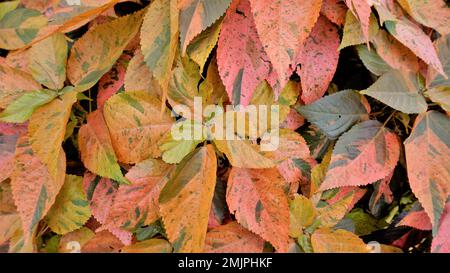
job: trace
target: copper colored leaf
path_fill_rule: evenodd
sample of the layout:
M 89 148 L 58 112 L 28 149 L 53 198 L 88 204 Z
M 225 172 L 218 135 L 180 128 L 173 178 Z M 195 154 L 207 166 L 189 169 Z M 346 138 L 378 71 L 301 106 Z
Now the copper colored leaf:
M 265 50 L 277 73 L 283 86 L 289 77 L 290 65 L 292 65 L 295 57 L 314 26 L 319 16 L 322 0 L 299 1 L 297 0 L 274 1 L 268 0 L 250 0 L 253 15 L 257 31 Z
M 178 165 L 172 177 L 166 184 L 162 190 L 159 199 L 159 203 L 160 211 L 167 235 L 174 248 L 174 252 L 199 252 L 203 251 L 207 229 L 209 214 L 211 207 L 216 180 L 217 160 L 213 147 L 210 144 L 195 151 L 182 162 Z
M 140 50 L 136 50 L 134 57 L 130 61 L 127 68 L 124 81 L 124 86 L 126 91 L 135 91 L 144 90 L 157 97 L 161 99 L 161 89 L 159 84 L 150 71 L 144 60 L 144 56 L 142 54 Z
M 311 103 L 321 98 L 326 91 L 336 71 L 339 58 L 339 53 L 338 49 L 339 45 L 339 36 L 337 30 L 337 28 L 324 17 L 320 17 L 312 30 L 310 37 L 306 41 L 303 49 L 302 49 L 300 74 L 302 87 L 302 91 L 301 99 L 307 104 Z
M 404 0 L 399 2 L 402 6 L 415 20 L 424 25 L 436 29 L 440 34 L 445 35 L 450 34 L 450 10 L 444 0 L 435 0 L 431 1 L 427 0 Z
M 448 170 L 450 170 L 450 161 L 446 159 L 450 153 L 450 134 L 450 125 L 449 118 L 443 114 L 433 111 L 419 115 L 415 122 L 413 129 L 410 136 L 405 142 L 405 147 L 408 175 L 410 185 L 413 192 L 418 199 L 428 215 L 433 225 L 433 231 L 436 232 L 438 224 L 444 209 L 446 201 L 450 193 L 450 175 Z
M 261 81 L 266 80 L 274 87 L 277 83 L 278 77 L 274 71 L 265 51 L 263 45 L 259 39 L 250 8 L 249 0 L 236 1 L 237 7 L 228 9 L 227 13 L 223 22 L 217 50 L 217 61 L 220 75 L 225 86 L 230 100 L 236 105 L 238 104 L 247 105 L 252 97 L 252 94 Z
M 83 245 L 81 249 L 81 253 L 111 253 L 118 252 L 123 247 L 123 243 L 115 236 L 111 232 L 107 231 L 101 231 L 97 233 L 87 242 Z
M 344 3 L 339 0 L 323 0 L 322 6 L 321 9 L 321 14 L 328 18 L 330 21 L 337 25 L 343 25 L 344 23 L 347 8 Z
M 233 168 L 229 177 L 227 189 L 227 203 L 231 212 L 235 214 L 237 221 L 246 228 L 259 235 L 264 239 L 268 241 L 280 252 L 287 252 L 289 243 L 289 210 L 288 199 L 285 191 L 287 184 L 276 169 L 267 169 L 257 170 Z
M 351 130 L 340 137 L 335 146 L 329 167 L 325 179 L 320 188 L 322 190 L 346 186 L 354 186 L 371 184 L 389 175 L 396 166 L 399 159 L 400 151 L 400 143 L 397 135 L 386 128 L 378 121 L 370 120 L 355 125 Z

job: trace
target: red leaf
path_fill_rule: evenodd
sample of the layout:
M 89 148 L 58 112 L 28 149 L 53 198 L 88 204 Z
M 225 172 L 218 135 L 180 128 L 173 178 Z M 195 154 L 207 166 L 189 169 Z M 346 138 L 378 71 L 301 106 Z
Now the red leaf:
M 344 3 L 339 0 L 323 0 L 323 3 L 321 9 L 321 14 L 328 18 L 329 20 L 339 26 L 344 24 L 347 8 Z

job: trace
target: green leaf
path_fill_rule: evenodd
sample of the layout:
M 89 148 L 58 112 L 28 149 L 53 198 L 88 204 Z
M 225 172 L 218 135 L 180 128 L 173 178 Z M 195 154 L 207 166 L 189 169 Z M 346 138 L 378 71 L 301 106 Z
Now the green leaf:
M 416 78 L 415 74 L 407 72 L 409 74 L 405 75 L 400 71 L 396 70 L 391 70 L 391 71 L 383 75 L 371 86 L 367 89 L 361 92 L 361 94 L 368 95 L 399 111 L 409 114 L 426 112 L 428 107 L 425 99 L 419 92 L 420 88 Z
M 357 92 L 350 90 L 345 90 L 325 97 L 311 104 L 297 107 L 296 110 L 310 122 L 315 125 L 320 129 L 331 139 L 336 139 L 343 133 L 356 123 L 360 121 L 368 118 L 368 113 L 361 101 L 361 97 Z
M 57 96 L 56 92 L 49 90 L 38 90 L 27 92 L 20 97 L 16 100 L 11 103 L 4 111 L 0 113 L 0 120 L 4 122 L 8 122 L 21 123 L 26 121 L 30 118 L 33 113 L 37 108 L 50 102 Z
M 0 20 L 8 13 L 13 10 L 16 9 L 20 2 L 19 0 L 15 1 L 11 1 L 5 2 L 0 3 Z
M 356 48 L 359 56 L 364 65 L 369 71 L 378 76 L 380 76 L 385 73 L 392 69 L 378 54 L 375 50 L 369 50 L 367 46 L 365 45 L 358 45 Z
M 57 234 L 65 234 L 81 228 L 87 221 L 90 217 L 91 213 L 86 195 L 83 189 L 82 177 L 71 175 L 67 175 L 63 186 L 60 192 L 56 198 L 55 204 L 52 206 L 47 215 L 49 227 Z

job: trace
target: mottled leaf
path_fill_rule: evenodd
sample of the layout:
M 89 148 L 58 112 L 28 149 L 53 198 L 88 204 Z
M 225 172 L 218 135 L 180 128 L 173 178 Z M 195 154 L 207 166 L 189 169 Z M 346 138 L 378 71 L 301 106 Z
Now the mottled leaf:
M 329 229 L 318 229 L 312 234 L 311 239 L 312 246 L 315 253 L 365 253 L 369 252 L 369 250 L 364 242 L 359 237 L 352 233 L 348 231 L 340 229 L 334 231 Z

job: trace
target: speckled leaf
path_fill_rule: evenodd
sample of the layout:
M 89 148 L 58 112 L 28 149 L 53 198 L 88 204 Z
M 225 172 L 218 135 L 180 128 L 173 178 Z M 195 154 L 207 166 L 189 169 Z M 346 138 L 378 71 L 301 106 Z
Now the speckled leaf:
M 158 157 L 161 153 L 158 147 L 159 143 L 170 130 L 173 121 L 167 109 L 162 114 L 160 111 L 161 102 L 146 91 L 129 91 L 131 92 L 121 93 L 114 96 L 107 101 L 104 107 L 104 117 L 109 129 L 113 146 L 119 161 L 126 163 L 136 163 L 146 159 L 151 156 Z
M 367 95 L 372 97 L 395 109 L 407 114 L 420 113 L 426 112 L 428 107 L 427 103 L 424 97 L 419 93 L 420 87 L 415 74 L 406 72 L 406 73 L 396 70 L 392 70 L 384 74 L 371 86 L 368 89 L 361 91 L 361 94 Z
M 130 61 L 127 68 L 124 81 L 125 91 L 135 91 L 144 90 L 155 96 L 161 100 L 161 88 L 157 80 L 153 76 L 145 62 L 142 54 L 140 50 L 136 50 L 134 57 Z
M 39 222 L 46 214 L 55 201 L 57 195 L 64 183 L 66 165 L 64 152 L 61 148 L 57 154 L 53 155 L 56 161 L 56 173 L 51 173 L 47 167 L 33 151 L 30 141 L 25 135 L 18 140 L 15 155 L 15 160 L 13 172 L 11 179 L 11 185 L 15 203 L 19 214 L 21 218 L 25 241 L 31 240 L 32 233 L 37 226 Z
M 289 208 L 288 199 L 286 194 L 287 184 L 276 169 L 265 169 L 257 170 L 233 168 L 229 177 L 227 189 L 227 203 L 231 212 L 234 213 L 237 220 L 242 226 L 259 235 L 264 239 L 268 241 L 280 252 L 287 252 L 289 243 Z
M 268 0 L 250 0 L 256 28 L 264 48 L 278 75 L 283 87 L 290 75 L 290 65 L 292 65 L 297 54 L 300 49 L 313 28 L 319 16 L 322 0 L 312 0 L 308 1 L 288 0 L 282 1 L 278 0 L 274 1 Z
M 368 253 L 369 251 L 365 243 L 356 235 L 348 231 L 340 229 L 334 231 L 330 229 L 318 229 L 312 234 L 311 239 L 312 246 L 315 253 Z
M 368 114 L 366 109 L 361 102 L 361 97 L 357 92 L 350 90 L 344 90 L 323 98 L 312 104 L 298 107 L 296 108 L 299 113 L 304 116 L 307 120 L 315 125 L 319 128 L 331 139 L 335 139 L 350 128 L 357 122 L 368 119 Z
M 193 39 L 209 27 L 213 25 L 225 12 L 231 3 L 231 0 L 181 0 L 177 2 L 180 10 L 180 35 L 181 49 L 183 54 L 185 53 L 188 46 Z
M 15 10 L 11 11 L 4 15 L 0 22 L 0 48 L 11 50 L 21 48 L 31 43 L 37 36 L 41 28 L 47 25 L 47 18 L 39 12 L 35 10 L 23 8 L 20 8 Z
M 405 147 L 408 175 L 410 185 L 413 192 L 420 202 L 427 213 L 433 225 L 433 232 L 437 231 L 439 221 L 447 199 L 450 193 L 450 172 L 450 161 L 446 159 L 450 153 L 450 125 L 449 118 L 443 114 L 433 111 L 419 115 L 410 136 L 405 142 Z
M 58 90 L 63 88 L 66 77 L 66 66 L 68 51 L 68 47 L 66 38 L 63 34 L 57 33 L 44 40 L 41 41 L 33 45 L 30 49 L 28 54 L 29 58 L 29 68 L 33 77 L 40 83 L 50 89 Z
M 179 164 L 172 177 L 166 184 L 162 190 L 159 199 L 159 203 L 160 211 L 169 241 L 172 243 L 175 252 L 201 252 L 204 248 L 209 216 L 216 180 L 217 160 L 213 146 L 209 145 L 197 150 Z
M 157 0 L 152 2 L 145 16 L 141 30 L 141 49 L 146 63 L 154 77 L 158 80 L 163 91 L 162 103 L 165 103 L 167 91 L 166 90 L 171 75 L 170 71 L 171 71 L 178 45 L 179 21 L 179 14 L 176 0 Z
M 346 186 L 357 186 L 370 184 L 384 178 L 393 171 L 396 165 L 400 155 L 400 143 L 397 135 L 386 128 L 382 124 L 377 121 L 369 120 L 356 125 L 349 131 L 340 137 L 335 146 L 326 177 L 320 188 L 322 190 Z
M 50 102 L 57 96 L 56 92 L 48 90 L 35 90 L 33 91 L 26 92 L 8 105 L 6 109 L 0 113 L 0 121 L 9 122 L 21 123 L 27 121 L 31 116 L 35 110 L 41 106 L 46 104 Z
M 276 91 L 280 88 L 278 82 L 278 77 L 274 71 L 260 40 L 253 20 L 253 16 L 250 9 L 250 4 L 248 0 L 243 0 L 239 1 L 235 0 L 235 3 L 238 3 L 237 8 L 229 8 L 223 22 L 217 50 L 217 61 L 220 75 L 225 86 L 229 97 L 234 105 L 240 104 L 244 105 L 248 105 L 254 91 L 261 81 L 267 80 Z
M 13 169 L 14 161 L 14 155 L 18 138 L 22 135 L 26 133 L 26 128 L 25 131 L 22 125 L 18 126 L 14 124 L 0 123 L 0 183 L 7 179 L 11 174 Z M 2 210 L 0 206 L 0 213 Z
M 445 75 L 442 65 L 438 57 L 435 49 L 429 37 L 416 25 L 409 21 L 405 20 L 389 21 L 385 22 L 385 26 L 390 33 L 398 40 L 407 47 L 426 63 L 442 75 Z
M 158 198 L 161 191 L 166 183 L 173 168 L 160 160 L 153 159 L 149 159 L 139 163 L 129 170 L 126 176 L 132 183 L 131 185 L 121 185 L 115 195 L 114 201 L 107 217 L 104 224 L 110 228 L 120 228 L 132 231 L 138 227 L 151 224 L 159 218 L 159 213 Z
M 22 71 L 18 69 L 13 68 L 7 65 L 0 63 L 0 108 L 5 108 L 13 101 L 28 91 L 40 90 L 42 89 L 41 85 L 34 80 L 31 75 Z
M 101 110 L 96 110 L 88 115 L 86 124 L 81 127 L 78 134 L 78 142 L 81 159 L 85 167 L 90 171 L 103 177 L 109 178 L 125 184 L 129 183 L 123 176 L 115 154 L 110 137 L 108 127 L 107 127 Z
M 450 34 L 450 10 L 444 0 L 404 0 L 399 2 L 402 6 L 415 20 L 424 25 L 437 30 L 441 35 L 445 35 Z
M 64 184 L 56 198 L 54 205 L 52 206 L 47 215 L 49 227 L 57 234 L 66 234 L 82 227 L 86 222 L 90 218 L 91 214 L 88 201 L 84 192 L 82 182 L 82 177 L 71 175 L 67 175 Z
M 249 231 L 244 228 L 236 222 L 231 222 L 229 223 L 215 228 L 209 231 L 206 236 L 206 240 L 205 245 L 204 252 L 209 253 L 262 253 L 264 245 L 264 241 L 260 237 Z
M 57 177 L 58 169 L 58 159 L 56 155 L 58 155 L 62 149 L 62 142 L 63 142 L 67 124 L 73 103 L 76 101 L 76 92 L 71 91 L 36 110 L 31 116 L 28 128 L 28 134 L 32 148 L 37 157 L 48 167 L 48 171 L 55 177 Z
M 306 104 L 309 104 L 321 98 L 325 93 L 336 71 L 339 58 L 339 53 L 338 49 L 339 45 L 339 36 L 337 30 L 337 28 L 324 17 L 320 17 L 312 30 L 311 35 L 306 41 L 304 46 L 300 64 L 302 64 L 300 71 L 301 82 L 303 91 L 301 97 Z
M 67 71 L 68 77 L 73 85 L 77 86 L 77 90 L 82 91 L 89 89 L 96 84 L 101 77 L 109 71 L 117 60 L 121 56 L 122 52 L 128 44 L 137 34 L 142 21 L 143 13 L 139 12 L 134 14 L 126 16 L 92 27 L 83 37 L 76 41 L 72 48 L 68 62 Z

